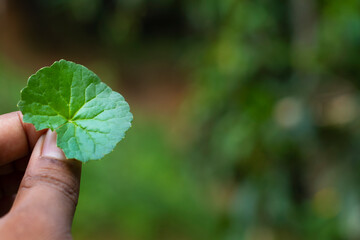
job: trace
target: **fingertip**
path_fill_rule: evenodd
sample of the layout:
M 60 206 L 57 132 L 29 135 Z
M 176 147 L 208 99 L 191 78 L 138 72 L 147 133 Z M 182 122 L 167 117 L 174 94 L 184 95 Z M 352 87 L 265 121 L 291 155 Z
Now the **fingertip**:
M 57 135 L 55 131 L 52 131 L 49 129 L 46 134 L 42 150 L 42 156 L 45 157 L 52 158 L 60 160 L 66 160 L 66 158 L 64 152 L 58 147 L 57 146 Z
M 63 222 L 64 224 L 71 225 L 72 219 L 74 214 L 78 199 L 80 183 L 81 165 L 78 161 L 71 159 L 66 159 L 59 151 L 59 149 L 54 149 L 56 138 L 56 134 L 49 131 L 47 134 L 40 137 L 34 148 L 27 168 L 21 183 L 13 208 L 14 214 L 20 209 L 31 207 L 38 214 L 46 214 L 51 222 Z
M 27 139 L 28 143 L 30 149 L 33 149 L 39 138 L 45 133 L 46 133 L 47 129 L 45 129 L 37 131 L 34 125 L 30 123 L 27 123 L 23 121 L 23 115 L 21 111 L 17 111 L 16 114 L 17 114 L 22 125 L 23 129 L 26 134 Z

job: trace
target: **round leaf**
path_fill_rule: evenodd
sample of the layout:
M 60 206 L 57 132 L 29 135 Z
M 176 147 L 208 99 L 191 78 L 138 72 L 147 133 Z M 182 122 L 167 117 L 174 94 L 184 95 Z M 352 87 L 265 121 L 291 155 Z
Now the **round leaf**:
M 77 159 L 83 162 L 100 159 L 106 154 L 110 153 L 119 141 L 124 137 L 125 133 L 129 128 L 133 118 L 128 104 L 120 94 L 114 91 L 100 80 L 98 76 L 84 66 L 65 60 L 59 60 L 49 67 L 45 67 L 40 70 L 29 78 L 28 84 L 21 92 L 21 99 L 18 105 L 23 115 L 24 122 L 31 123 L 39 130 L 49 128 L 57 132 L 57 144 L 64 152 L 67 158 L 72 158 Z

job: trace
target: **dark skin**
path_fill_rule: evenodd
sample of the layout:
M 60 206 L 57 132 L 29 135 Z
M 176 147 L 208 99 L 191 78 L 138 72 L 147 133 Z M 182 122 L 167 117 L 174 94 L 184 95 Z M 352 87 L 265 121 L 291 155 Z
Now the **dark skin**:
M 18 239 L 38 240 L 45 239 L 63 240 L 71 239 L 71 226 L 78 199 L 81 170 L 81 164 L 78 160 L 66 159 L 61 149 L 56 147 L 56 134 L 48 130 L 36 131 L 33 125 L 24 123 L 20 111 L 7 114 L 0 115 L 0 233 L 1 239 L 13 240 Z

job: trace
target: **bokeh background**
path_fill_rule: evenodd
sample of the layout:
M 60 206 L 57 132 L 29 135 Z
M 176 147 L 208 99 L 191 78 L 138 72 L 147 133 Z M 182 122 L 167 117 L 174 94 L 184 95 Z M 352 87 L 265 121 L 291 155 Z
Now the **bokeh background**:
M 133 126 L 115 151 L 102 160 L 84 164 L 80 198 L 73 229 L 74 239 L 175 240 L 207 239 L 244 240 L 360 239 L 360 126 L 359 121 L 360 55 L 360 2 L 355 0 L 78 0 L 0 0 L 0 114 L 14 111 L 19 98 L 19 92 L 26 84 L 27 78 L 41 67 L 49 65 L 62 58 L 83 64 L 97 73 L 104 82 L 123 94 L 129 103 L 134 116 Z

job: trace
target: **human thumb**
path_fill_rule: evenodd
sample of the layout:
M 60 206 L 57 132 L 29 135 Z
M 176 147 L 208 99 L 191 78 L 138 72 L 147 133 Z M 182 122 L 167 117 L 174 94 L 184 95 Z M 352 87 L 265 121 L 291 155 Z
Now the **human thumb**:
M 73 218 L 79 195 L 79 190 L 81 170 L 81 162 L 71 159 L 67 159 L 61 149 L 56 146 L 56 133 L 48 130 L 46 134 L 40 137 L 34 148 L 27 168 L 22 181 L 12 209 L 10 214 L 26 213 L 28 215 L 35 214 L 31 217 L 35 220 L 37 219 L 50 228 L 63 228 L 62 231 L 70 231 Z

